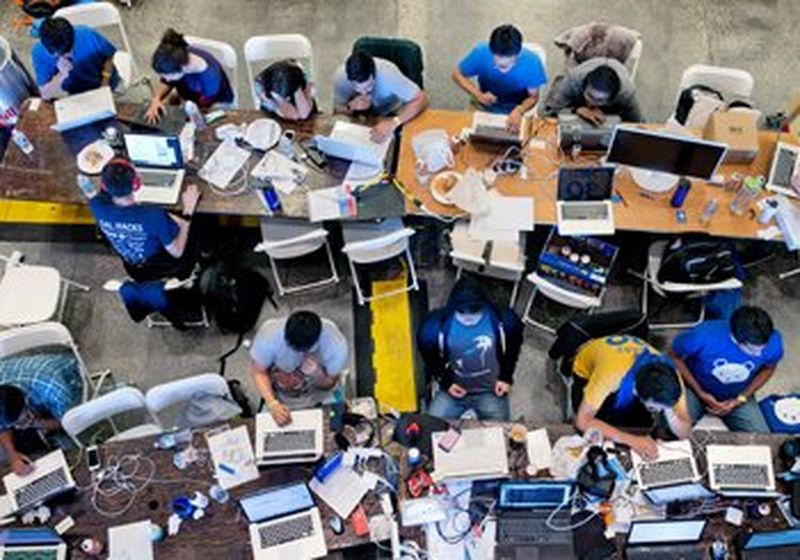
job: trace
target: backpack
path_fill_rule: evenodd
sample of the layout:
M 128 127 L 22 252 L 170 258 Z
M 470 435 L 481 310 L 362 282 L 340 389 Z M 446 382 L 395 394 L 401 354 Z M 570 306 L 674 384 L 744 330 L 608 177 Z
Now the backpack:
M 722 94 L 718 91 L 705 85 L 697 84 L 689 87 L 681 91 L 679 97 L 675 112 L 675 118 L 681 125 L 685 125 L 689 117 L 696 100 L 701 96 L 715 98 L 721 101 L 724 101 Z
M 258 319 L 265 299 L 269 298 L 276 309 L 278 305 L 273 300 L 270 286 L 266 279 L 256 271 L 223 261 L 208 268 L 200 275 L 200 289 L 206 309 L 219 329 L 224 333 L 245 333 L 254 327 Z
M 661 283 L 712 284 L 730 279 L 738 276 L 738 263 L 732 247 L 729 243 L 717 240 L 687 240 L 680 238 L 675 238 L 665 249 L 657 276 L 657 280 Z

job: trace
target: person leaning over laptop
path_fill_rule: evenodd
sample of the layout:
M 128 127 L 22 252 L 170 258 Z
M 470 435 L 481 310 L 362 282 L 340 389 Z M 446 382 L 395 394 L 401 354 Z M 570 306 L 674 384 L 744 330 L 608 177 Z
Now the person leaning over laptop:
M 707 412 L 721 418 L 731 430 L 749 432 L 771 432 L 766 422 L 754 395 L 772 376 L 784 352 L 781 334 L 775 330 L 770 316 L 760 307 L 744 306 L 736 310 L 728 320 L 709 320 L 679 335 L 674 339 L 670 353 L 687 387 L 688 408 L 693 422 L 697 421 Z
M 483 110 L 495 113 L 508 113 L 507 123 L 510 129 L 518 131 L 524 114 L 535 106 L 539 98 L 539 88 L 547 82 L 546 72 L 542 62 L 537 55 L 523 46 L 521 32 L 513 25 L 503 25 L 493 30 L 488 43 L 481 43 L 471 50 L 454 71 L 452 77 L 456 84 L 473 98 Z M 477 79 L 477 85 L 472 79 Z
M 393 115 L 393 117 L 381 119 L 372 129 L 372 141 L 381 142 L 387 138 L 400 126 L 412 120 L 428 106 L 428 97 L 424 90 L 403 74 L 397 66 L 389 60 L 374 57 L 363 51 L 359 50 L 352 53 L 343 65 L 338 68 L 334 77 L 334 112 L 348 114 L 374 114 L 382 116 Z
M 83 382 L 77 361 L 72 353 L 49 351 L 34 354 L 28 353 L 7 357 L 0 360 L 0 444 L 16 474 L 23 475 L 32 471 L 32 464 L 29 458 L 18 450 L 15 444 L 15 432 L 17 437 L 24 431 L 33 429 L 46 434 L 61 431 L 60 420 L 69 409 L 81 403 L 83 392 Z
M 275 422 L 281 426 L 289 424 L 292 419 L 290 409 L 305 409 L 338 400 L 335 389 L 348 362 L 348 346 L 345 337 L 333 322 L 310 311 L 296 311 L 287 318 L 266 320 L 259 329 L 251 347 L 251 373 L 257 388 Z
M 101 174 L 102 190 L 90 202 L 90 208 L 99 228 L 122 260 L 127 273 L 137 282 L 170 278 L 185 279 L 192 273 L 200 253 L 200 227 L 191 228 L 192 218 L 200 197 L 199 189 L 194 184 L 188 184 L 181 194 L 182 213 L 176 216 L 157 206 L 138 205 L 133 195 L 141 182 L 133 165 L 127 159 L 115 158 L 105 165 Z
M 115 88 L 119 80 L 112 60 L 117 49 L 105 37 L 93 29 L 83 26 L 74 26 L 63 17 L 53 17 L 45 20 L 41 27 L 40 41 L 32 48 L 32 63 L 42 98 L 47 100 L 62 96 L 77 94 L 108 85 Z
M 615 59 L 599 57 L 590 59 L 569 70 L 563 78 L 552 88 L 545 101 L 543 112 L 546 116 L 554 116 L 565 110 L 571 110 L 585 120 L 597 126 L 603 123 L 607 114 L 618 115 L 624 122 L 643 122 L 643 117 L 636 97 L 635 86 L 625 66 Z
M 574 403 L 580 403 L 575 419 L 575 427 L 582 432 L 597 428 L 606 439 L 627 445 L 646 459 L 657 458 L 658 446 L 652 437 L 630 433 L 622 427 L 652 428 L 655 418 L 658 430 L 668 429 L 673 436 L 684 439 L 690 435 L 691 425 L 684 389 L 679 376 L 669 359 L 641 339 L 625 335 L 590 340 L 580 348 L 573 362 L 574 378 L 573 393 Z
M 255 87 L 260 103 L 261 109 L 267 113 L 288 121 L 300 121 L 309 119 L 316 110 L 316 104 L 313 96 L 312 85 L 308 80 L 302 68 L 293 60 L 285 60 L 272 63 L 255 77 Z
M 167 29 L 151 59 L 152 69 L 160 75 L 161 82 L 157 89 L 146 113 L 147 120 L 152 123 L 158 122 L 166 109 L 164 103 L 173 91 L 184 101 L 192 101 L 202 108 L 208 108 L 217 103 L 229 103 L 233 101 L 234 95 L 231 85 L 225 72 L 219 61 L 206 51 L 188 44 L 183 35 L 172 29 Z

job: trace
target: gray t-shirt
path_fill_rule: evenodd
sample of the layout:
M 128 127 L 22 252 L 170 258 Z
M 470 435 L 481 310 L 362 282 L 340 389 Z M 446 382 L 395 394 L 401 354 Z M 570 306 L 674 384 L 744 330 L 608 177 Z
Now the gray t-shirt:
M 376 69 L 374 89 L 372 93 L 372 111 L 382 115 L 393 112 L 401 105 L 409 102 L 419 93 L 420 89 L 414 82 L 405 76 L 395 64 L 385 59 L 375 58 Z M 343 106 L 357 94 L 346 74 L 345 66 L 341 64 L 334 77 L 334 106 Z
M 342 373 L 348 362 L 348 346 L 345 337 L 333 322 L 323 318 L 320 338 L 316 345 L 307 352 L 299 352 L 291 348 L 287 343 L 284 336 L 286 318 L 265 321 L 257 333 L 250 352 L 252 360 L 269 371 L 278 370 L 300 376 L 304 379 L 299 390 L 286 390 L 280 387 L 273 381 L 273 388 L 280 400 L 292 409 L 308 408 L 324 402 L 330 402 L 332 390 L 325 390 L 314 387 L 310 379 L 300 371 L 300 367 L 307 356 L 313 357 L 322 367 L 326 375 L 335 377 Z

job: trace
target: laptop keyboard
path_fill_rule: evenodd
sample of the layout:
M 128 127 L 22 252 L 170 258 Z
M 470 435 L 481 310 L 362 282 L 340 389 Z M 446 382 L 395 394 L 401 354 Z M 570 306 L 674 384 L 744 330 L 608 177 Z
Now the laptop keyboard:
M 139 174 L 141 178 L 142 184 L 148 187 L 171 187 L 175 180 L 175 173 L 171 172 L 140 170 Z
M 36 504 L 53 494 L 65 488 L 69 485 L 64 468 L 60 468 L 18 489 L 14 492 L 14 496 L 18 509 L 23 509 Z
M 313 430 L 290 430 L 285 431 L 269 433 L 265 435 L 263 446 L 264 453 L 277 453 L 291 451 L 306 451 L 310 449 L 314 449 L 316 445 L 316 432 Z
M 722 464 L 713 466 L 715 477 L 717 484 L 723 487 L 768 487 L 770 484 L 768 467 L 766 465 L 746 464 Z
M 312 516 L 309 514 L 287 520 L 269 524 L 269 525 L 259 528 L 259 533 L 261 548 L 264 549 L 312 536 L 314 529 Z
M 608 207 L 606 204 L 590 203 L 579 203 L 571 202 L 568 204 L 564 204 L 562 208 L 562 217 L 567 220 L 604 220 L 608 219 Z
M 639 472 L 641 480 L 644 486 L 655 486 L 670 483 L 694 479 L 694 472 L 691 459 L 687 458 L 681 458 L 647 463 L 641 463 L 639 467 Z
M 498 127 L 480 124 L 477 124 L 474 129 L 474 134 L 480 137 L 489 138 L 502 141 L 513 142 L 519 143 L 520 139 L 518 133 L 512 132 Z
M 773 183 L 780 186 L 790 186 L 792 177 L 794 173 L 797 157 L 796 153 L 790 150 L 781 149 L 776 160 L 773 178 Z
M 501 515 L 498 520 L 497 533 L 497 544 L 507 545 L 555 544 L 572 541 L 572 531 L 554 531 L 547 526 L 546 521 L 551 512 L 547 511 L 540 514 L 514 515 Z M 569 508 L 565 508 L 553 517 L 552 523 L 558 527 L 569 525 L 570 519 Z

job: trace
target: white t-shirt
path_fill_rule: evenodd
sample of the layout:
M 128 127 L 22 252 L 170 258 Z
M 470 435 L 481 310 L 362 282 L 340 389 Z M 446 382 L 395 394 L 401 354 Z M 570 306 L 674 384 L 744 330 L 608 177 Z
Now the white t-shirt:
M 372 110 L 377 113 L 383 115 L 393 112 L 401 105 L 409 102 L 419 93 L 420 89 L 414 82 L 405 76 L 395 64 L 387 60 L 379 58 L 374 58 L 376 68 L 374 89 L 372 93 Z M 343 106 L 357 94 L 346 74 L 345 66 L 341 64 L 334 77 L 334 106 Z

